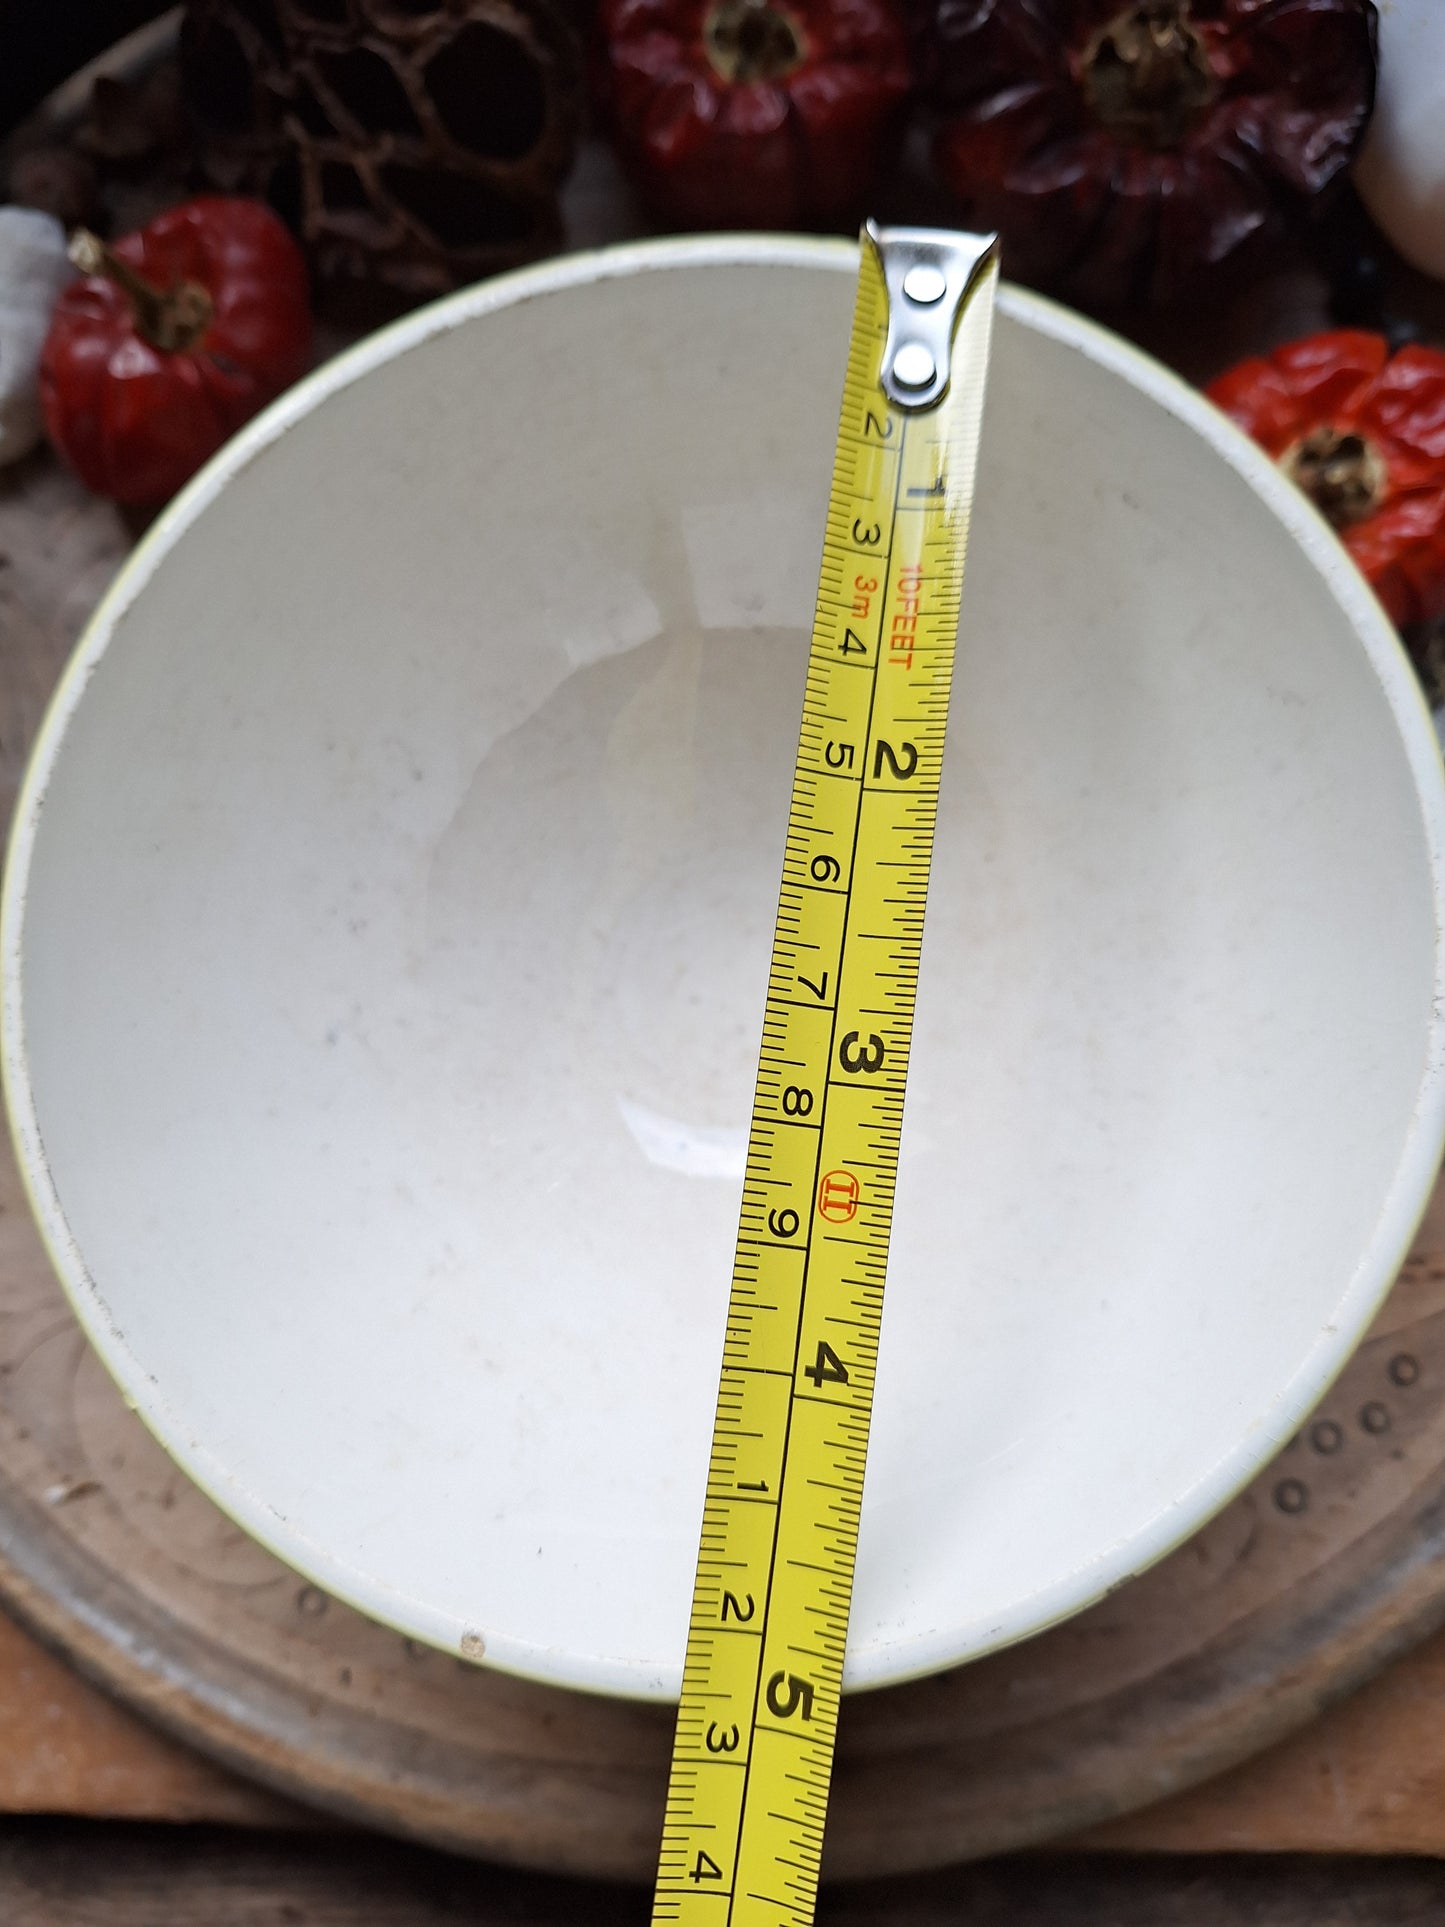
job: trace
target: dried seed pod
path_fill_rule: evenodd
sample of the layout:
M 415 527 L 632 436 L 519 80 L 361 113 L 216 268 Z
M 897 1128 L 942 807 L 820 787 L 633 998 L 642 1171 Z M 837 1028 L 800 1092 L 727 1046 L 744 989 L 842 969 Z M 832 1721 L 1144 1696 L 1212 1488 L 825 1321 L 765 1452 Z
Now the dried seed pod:
M 557 190 L 575 155 L 582 101 L 580 50 L 572 27 L 548 0 L 189 0 L 182 33 L 182 66 L 187 102 L 198 128 L 201 163 L 218 187 L 263 195 L 298 229 L 318 276 L 333 282 L 378 282 L 407 298 L 424 298 L 541 253 L 560 236 Z

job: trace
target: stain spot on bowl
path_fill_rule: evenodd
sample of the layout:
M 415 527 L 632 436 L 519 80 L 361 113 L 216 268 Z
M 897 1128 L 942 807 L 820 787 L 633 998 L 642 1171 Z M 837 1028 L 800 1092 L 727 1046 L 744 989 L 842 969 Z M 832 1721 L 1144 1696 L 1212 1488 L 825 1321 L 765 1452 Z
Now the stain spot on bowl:
M 482 1634 L 469 1630 L 462 1634 L 460 1642 L 460 1653 L 463 1659 L 474 1662 L 481 1662 L 485 1656 L 485 1644 Z

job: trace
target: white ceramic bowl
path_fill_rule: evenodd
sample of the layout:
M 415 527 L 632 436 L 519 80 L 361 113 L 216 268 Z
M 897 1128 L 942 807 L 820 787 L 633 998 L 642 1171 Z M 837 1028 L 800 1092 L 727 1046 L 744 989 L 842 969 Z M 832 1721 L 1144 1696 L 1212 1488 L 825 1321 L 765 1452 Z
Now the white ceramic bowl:
M 97 615 L 46 724 L 19 812 L 4 907 L 4 1059 L 21 1159 L 62 1279 L 109 1369 L 178 1461 L 244 1526 L 323 1587 L 411 1634 L 549 1681 L 660 1696 L 678 1684 L 790 769 L 855 267 L 843 244 L 709 238 L 582 257 L 470 290 L 369 341 L 303 384 L 230 447 L 156 525 Z M 975 1655 L 1078 1609 L 1192 1531 L 1286 1440 L 1349 1353 L 1400 1260 L 1441 1151 L 1441 781 L 1437 746 L 1394 638 L 1333 538 L 1260 457 L 1192 392 L 1117 341 L 1037 299 L 1006 291 L 996 338 L 909 1104 L 849 1661 L 852 1684 L 882 1683 Z

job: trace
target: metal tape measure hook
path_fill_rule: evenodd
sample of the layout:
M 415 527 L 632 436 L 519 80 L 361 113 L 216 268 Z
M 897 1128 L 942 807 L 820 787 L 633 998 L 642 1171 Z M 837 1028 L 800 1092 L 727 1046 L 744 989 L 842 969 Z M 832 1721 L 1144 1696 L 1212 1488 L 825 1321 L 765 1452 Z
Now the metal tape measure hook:
M 888 334 L 880 372 L 880 385 L 891 404 L 913 414 L 936 406 L 949 389 L 952 342 L 970 298 L 998 256 L 998 236 L 905 227 L 880 228 L 869 219 L 863 227 L 864 241 L 875 249 L 883 274 L 888 298 Z

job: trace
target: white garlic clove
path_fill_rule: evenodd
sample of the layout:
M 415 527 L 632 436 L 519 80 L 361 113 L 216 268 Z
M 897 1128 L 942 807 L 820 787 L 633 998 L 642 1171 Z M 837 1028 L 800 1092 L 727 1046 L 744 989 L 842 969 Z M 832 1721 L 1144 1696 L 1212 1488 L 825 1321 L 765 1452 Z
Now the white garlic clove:
M 1381 0 L 1379 11 L 1379 73 L 1376 105 L 1366 141 L 1356 164 L 1355 179 L 1361 199 L 1380 228 L 1405 258 L 1428 274 L 1445 280 L 1445 4 L 1440 0 Z
M 56 297 L 74 273 L 66 252 L 66 235 L 61 223 L 46 212 L 15 206 L 0 206 L 0 466 L 15 461 L 29 452 L 41 438 L 42 426 L 37 380 L 39 361 Z

